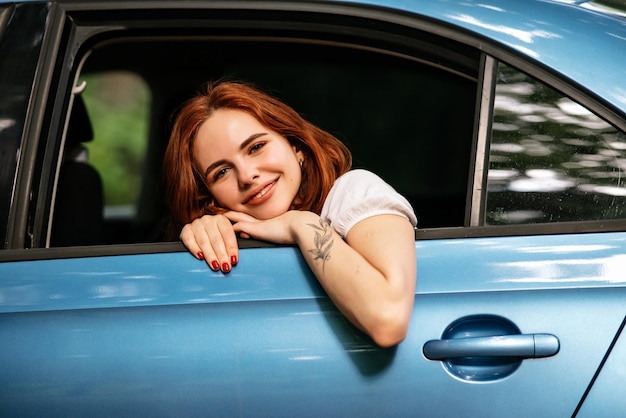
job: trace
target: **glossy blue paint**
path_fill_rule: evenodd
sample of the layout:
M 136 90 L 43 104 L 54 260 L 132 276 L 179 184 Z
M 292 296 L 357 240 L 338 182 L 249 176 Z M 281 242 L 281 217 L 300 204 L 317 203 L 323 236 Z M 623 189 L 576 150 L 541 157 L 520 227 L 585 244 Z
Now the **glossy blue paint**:
M 450 0 L 413 1 L 397 0 L 363 0 L 358 3 L 402 11 L 440 21 L 469 31 L 512 48 L 531 61 L 535 61 L 559 73 L 608 101 L 626 114 L 626 86 L 623 75 L 626 67 L 626 19 L 602 14 L 581 5 L 539 0 L 499 0 L 477 1 Z
M 623 388 L 626 383 L 626 364 L 624 360 L 626 357 L 626 336 L 623 329 L 620 336 L 613 348 L 598 378 L 589 394 L 578 415 L 580 417 L 617 416 L 626 410 L 626 398 L 621 390 L 616 390 L 616 388 Z
M 210 271 L 206 265 L 185 252 L 175 253 L 44 260 L 0 263 L 0 312 L 20 312 L 182 304 L 237 302 L 319 298 L 325 295 L 295 247 L 243 249 L 239 264 L 228 274 Z M 507 291 L 602 287 L 626 287 L 626 233 L 561 235 L 537 237 L 508 237 L 417 241 L 418 266 L 417 294 L 456 292 Z
M 98 405 L 107 404 L 103 415 L 124 416 L 142 411 L 151 416 L 174 415 L 242 416 L 255 415 L 254 411 L 299 410 L 298 405 L 288 406 L 297 399 L 286 395 L 293 391 L 295 396 L 302 397 L 308 393 L 302 386 L 312 385 L 322 387 L 325 380 L 339 369 L 354 379 L 359 377 L 345 359 L 338 340 L 327 346 L 324 341 L 329 333 L 325 317 L 314 302 L 277 301 L 272 303 L 234 304 L 200 304 L 184 306 L 51 312 L 9 316 L 2 319 L 2 357 L 9 356 L 14 360 L 4 366 L 0 399 L 3 411 L 17 411 L 28 404 L 27 412 L 36 415 L 45 411 L 54 415 L 70 410 L 91 416 L 99 414 Z M 326 400 L 334 395 L 317 393 Z M 308 400 L 309 407 L 315 407 L 315 400 Z M 300 329 L 307 333 L 293 332 Z
M 211 271 L 203 261 L 198 261 L 185 251 L 177 253 L 46 260 L 0 264 L 0 276 L 4 278 L 0 286 L 2 297 L 2 308 L 5 312 L 36 311 L 53 310 L 182 304 L 219 303 L 319 297 L 323 294 L 315 279 L 295 248 L 279 247 L 271 249 L 248 249 L 242 251 L 240 263 L 228 274 Z M 281 274 L 275 275 L 279 265 Z
M 428 276 L 429 280 L 417 279 L 418 293 L 501 291 L 603 287 L 622 287 L 626 286 L 626 233 L 603 233 L 599 234 L 571 234 L 535 237 L 531 236 L 441 240 L 433 241 L 420 241 L 416 243 L 419 265 L 418 279 Z M 444 257 L 449 261 L 444 265 L 434 261 Z
M 416 304 L 408 338 L 396 349 L 380 349 L 348 323 L 327 298 L 293 247 L 241 250 L 241 262 L 230 275 L 215 273 L 186 253 L 157 254 L 1 263 L 0 314 L 0 408 L 16 416 L 61 415 L 119 416 L 183 414 L 187 416 L 338 416 L 356 414 L 360 416 L 419 415 L 455 416 L 479 413 L 483 416 L 571 415 L 624 317 L 626 290 L 614 269 L 622 271 L 625 233 L 417 241 L 418 262 Z M 560 340 L 560 351 L 550 358 L 525 360 L 506 378 L 495 376 L 481 382 L 464 381 L 449 372 L 440 361 L 427 360 L 421 352 L 426 341 L 442 338 L 449 325 L 473 315 L 496 315 L 510 321 L 523 334 L 552 334 Z M 542 264 L 584 265 L 590 253 L 597 255 L 596 265 L 581 277 L 580 269 L 510 268 L 512 260 Z M 485 414 L 485 399 L 494 400 Z

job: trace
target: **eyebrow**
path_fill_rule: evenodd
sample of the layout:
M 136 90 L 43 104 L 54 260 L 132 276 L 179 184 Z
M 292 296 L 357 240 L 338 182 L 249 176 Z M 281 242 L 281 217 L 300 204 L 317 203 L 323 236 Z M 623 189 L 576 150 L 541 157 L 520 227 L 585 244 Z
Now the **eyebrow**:
M 264 131 L 260 133 L 256 133 L 251 135 L 243 141 L 241 143 L 239 147 L 240 151 L 245 149 L 251 142 L 262 136 L 267 135 Z M 222 159 L 211 163 L 207 168 L 204 173 L 204 177 L 206 178 L 210 172 L 217 167 L 227 162 L 226 160 Z

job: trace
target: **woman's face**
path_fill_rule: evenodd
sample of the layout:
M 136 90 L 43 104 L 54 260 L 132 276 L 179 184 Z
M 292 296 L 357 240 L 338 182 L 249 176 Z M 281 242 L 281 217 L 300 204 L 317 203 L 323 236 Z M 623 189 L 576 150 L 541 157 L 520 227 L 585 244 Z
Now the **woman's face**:
M 301 184 L 301 166 L 302 154 L 283 137 L 265 127 L 251 115 L 243 111 L 231 109 L 219 109 L 212 114 L 200 127 L 193 146 L 194 157 L 204 172 L 211 193 L 219 205 L 228 209 L 249 214 L 258 219 L 269 219 L 280 215 L 289 210 Z

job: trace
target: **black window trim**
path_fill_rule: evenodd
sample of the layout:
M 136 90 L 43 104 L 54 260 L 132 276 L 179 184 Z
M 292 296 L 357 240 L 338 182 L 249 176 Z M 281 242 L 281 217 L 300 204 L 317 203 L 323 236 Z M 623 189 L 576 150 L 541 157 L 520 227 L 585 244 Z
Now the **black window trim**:
M 503 238 L 525 236 L 572 235 L 606 233 L 620 233 L 626 231 L 626 220 L 608 220 L 606 221 L 566 222 L 552 224 L 550 228 L 545 228 L 546 224 L 534 224 L 503 226 L 457 227 L 435 228 L 430 229 L 416 230 L 415 234 L 416 244 L 420 241 L 441 240 L 451 240 L 481 238 Z M 37 248 L 26 250 L 22 249 L 0 250 L 0 262 L 10 262 L 63 259 L 155 254 L 162 253 L 188 252 L 181 241 L 167 242 L 94 246 L 72 247 Z M 291 247 L 252 239 L 238 239 L 239 249 Z
M 15 183 L 15 192 L 10 209 L 6 240 L 6 249 L 33 247 L 34 234 L 32 216 L 33 186 L 38 182 L 38 178 L 41 173 L 38 169 L 38 152 L 40 138 L 44 135 L 42 127 L 47 125 L 47 117 L 48 99 L 53 84 L 56 60 L 60 44 L 59 40 L 62 34 L 63 26 L 60 22 L 63 15 L 54 3 L 49 8 L 45 33 L 42 42 L 42 49 L 34 79 L 27 120 L 25 125 L 17 173 Z M 41 169 L 46 172 L 45 166 Z
M 17 160 L 6 161 L 15 172 L 11 185 L 1 191 L 5 202 L 0 209 L 0 222 L 7 223 L 0 228 L 0 240 L 2 240 L 2 248 L 24 248 L 24 243 L 27 225 L 27 209 L 30 196 L 29 192 L 32 179 L 32 171 L 35 165 L 33 155 L 28 149 L 35 149 L 39 137 L 42 113 L 46 103 L 31 99 L 38 96 L 40 91 L 45 91 L 49 84 L 45 82 L 45 69 L 41 64 L 54 50 L 50 42 L 50 16 L 54 13 L 49 4 L 34 2 L 7 6 L 3 11 L 4 26 L 0 43 L 4 43 L 3 57 L 9 56 L 19 49 L 21 43 L 10 36 L 22 36 L 29 31 L 31 36 L 35 35 L 29 54 L 20 60 L 20 70 L 15 78 L 4 80 L 19 88 L 26 99 L 10 111 L 20 113 L 16 122 L 19 138 L 11 138 L 10 142 L 17 140 L 12 150 L 7 150 L 7 156 L 16 154 Z M 23 18 L 28 21 L 30 25 L 23 26 Z M 4 146 L 9 146 L 8 141 Z

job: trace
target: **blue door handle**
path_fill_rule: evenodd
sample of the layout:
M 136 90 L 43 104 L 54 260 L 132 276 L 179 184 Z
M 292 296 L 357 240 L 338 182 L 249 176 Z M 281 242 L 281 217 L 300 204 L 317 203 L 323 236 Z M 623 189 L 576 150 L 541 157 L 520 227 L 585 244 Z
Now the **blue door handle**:
M 479 337 L 445 339 L 428 341 L 423 348 L 424 355 L 431 360 L 441 360 L 464 357 L 502 357 L 535 358 L 548 357 L 554 355 L 559 351 L 560 343 L 557 337 L 552 334 L 525 334 Z

